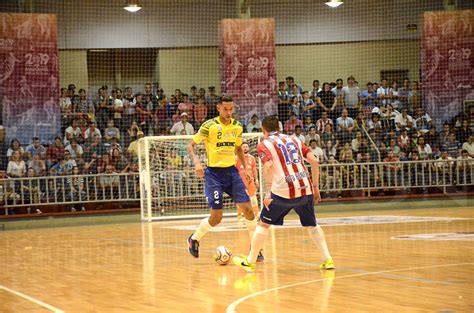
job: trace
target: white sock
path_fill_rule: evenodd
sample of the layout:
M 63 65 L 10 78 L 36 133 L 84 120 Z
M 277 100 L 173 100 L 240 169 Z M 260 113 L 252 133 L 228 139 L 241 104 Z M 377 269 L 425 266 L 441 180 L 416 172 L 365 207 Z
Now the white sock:
M 263 247 L 267 236 L 269 231 L 269 228 L 265 228 L 261 226 L 257 226 L 251 242 L 251 249 L 247 259 L 250 264 L 252 264 L 256 262 L 258 254 Z
M 209 223 L 209 222 L 207 217 L 203 219 L 198 227 L 198 228 L 192 236 L 191 239 L 200 241 L 212 228 L 212 227 Z
M 245 223 L 248 231 L 249 233 L 250 240 L 252 240 L 255 230 L 257 227 L 257 222 L 255 217 L 253 220 L 249 220 L 245 219 Z
M 318 248 L 324 261 L 331 258 L 331 256 L 328 250 L 327 244 L 325 238 L 324 232 L 321 227 L 318 225 L 315 227 L 307 227 L 309 235 Z

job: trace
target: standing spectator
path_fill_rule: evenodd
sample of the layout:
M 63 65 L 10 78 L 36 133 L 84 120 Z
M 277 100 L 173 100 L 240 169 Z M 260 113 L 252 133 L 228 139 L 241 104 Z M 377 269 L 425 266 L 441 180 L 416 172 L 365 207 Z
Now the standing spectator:
M 216 105 L 219 103 L 220 99 L 220 97 L 216 94 L 214 86 L 211 86 L 208 88 L 209 94 L 210 95 L 206 96 L 206 101 L 208 108 L 208 116 L 212 116 L 213 117 L 218 115 L 217 109 Z
M 473 135 L 473 132 L 469 126 L 469 122 L 467 119 L 463 119 L 461 123 L 461 127 L 457 130 L 456 135 L 458 141 L 462 143 L 466 142 L 467 141 L 469 137 Z
M 114 120 L 109 120 L 107 124 L 107 127 L 104 131 L 104 138 L 106 142 L 106 143 L 110 144 L 113 138 L 120 140 L 120 131 L 114 124 Z
M 396 110 L 400 110 L 403 108 L 399 107 L 399 105 L 400 102 L 398 96 L 398 85 L 397 81 L 393 81 L 392 84 L 392 85 L 389 91 L 390 97 L 392 99 L 391 102 L 392 107 Z
M 411 109 L 408 104 L 408 100 L 410 92 L 411 92 L 410 85 L 410 80 L 408 79 L 404 79 L 403 82 L 403 86 L 400 88 L 399 88 L 397 93 L 399 104 L 398 103 L 399 109 L 407 108 L 410 112 Z
M 408 95 L 408 101 L 409 107 L 412 111 L 413 112 L 422 107 L 422 95 L 421 91 L 419 87 L 419 83 L 415 81 L 415 82 L 412 83 L 412 87 Z
M 446 122 L 443 124 L 443 128 L 439 135 L 439 145 L 441 146 L 447 143 L 450 135 L 451 135 L 451 128 L 449 124 L 449 123 Z
M 303 124 L 301 120 L 297 118 L 297 115 L 293 112 L 291 113 L 290 114 L 290 118 L 286 121 L 284 125 L 284 129 L 285 133 L 289 135 L 294 133 L 295 131 L 295 127 L 298 126 L 303 127 Z
M 331 90 L 334 94 L 337 100 L 337 101 L 341 107 L 345 108 L 344 98 L 343 89 L 343 80 L 340 78 L 339 77 L 336 81 L 336 86 Z
M 188 114 L 184 112 L 181 115 L 181 121 L 174 124 L 170 130 L 171 135 L 177 135 L 181 134 L 181 131 L 184 130 L 188 136 L 194 134 L 194 128 L 188 121 Z
M 383 106 L 385 106 L 392 103 L 391 102 L 390 87 L 389 87 L 387 79 L 382 79 L 381 84 L 381 85 L 377 90 L 377 96 L 379 103 Z
M 278 115 L 280 120 L 287 120 L 289 116 L 288 113 L 288 109 L 290 101 L 289 93 L 287 89 L 287 87 L 285 81 L 281 81 L 279 82 L 278 91 Z
M 69 125 L 70 125 L 73 115 L 73 108 L 71 100 L 69 96 L 68 95 L 68 90 L 65 88 L 61 88 L 61 95 L 59 99 L 59 105 L 61 113 L 61 125 L 62 129 L 64 129 Z
M 355 84 L 355 78 L 352 76 L 348 76 L 347 81 L 348 85 L 343 87 L 342 90 L 342 95 L 344 98 L 344 102 L 349 114 L 350 118 L 355 118 L 360 106 L 359 103 L 360 89 Z
M 323 90 L 320 87 L 320 81 L 318 80 L 313 80 L 312 87 L 313 85 L 313 88 L 310 95 L 314 102 L 316 102 L 316 98 L 318 97 L 318 93 Z
M 123 125 L 123 109 L 124 111 L 123 102 L 123 94 L 121 89 L 116 89 L 116 97 L 114 100 L 114 104 L 112 108 L 113 112 L 113 118 L 114 124 L 117 128 L 121 129 L 123 128 L 122 123 Z
M 69 190 L 70 194 L 71 201 L 77 201 L 81 207 L 81 211 L 85 211 L 85 207 L 81 202 L 85 200 L 86 198 L 85 184 L 84 177 L 80 175 L 79 167 L 75 166 L 71 169 L 72 176 L 67 179 L 67 189 Z M 71 212 L 76 212 L 75 206 L 71 207 Z
M 200 97 L 197 98 L 197 103 L 194 108 L 194 116 L 195 126 L 198 127 L 205 121 L 206 121 L 208 113 L 204 98 Z
M 471 134 L 468 138 L 466 142 L 464 142 L 462 146 L 462 150 L 466 150 L 470 157 L 474 157 L 474 135 Z
M 313 100 L 314 99 L 310 98 L 310 93 L 307 91 L 303 91 L 302 98 L 300 105 L 302 113 L 302 118 L 306 120 L 306 117 L 310 117 L 312 120 L 316 118 L 316 105 Z
M 324 112 L 325 112 L 332 115 L 337 104 L 337 100 L 335 95 L 331 90 L 329 83 L 325 82 L 323 84 L 322 90 L 317 94 L 316 101 L 315 99 L 317 106 L 318 104 L 317 112 L 321 112 L 321 117 Z
M 140 93 L 135 96 L 136 106 L 137 118 L 140 124 L 140 128 L 145 132 L 145 134 L 149 135 L 151 130 L 152 130 L 153 112 L 152 102 L 148 95 L 145 99 L 145 96 Z M 177 102 L 175 108 L 177 110 Z
M 192 86 L 191 88 L 190 86 L 190 90 L 189 101 L 194 104 L 198 103 L 197 102 L 198 96 L 198 90 L 196 86 Z
M 194 104 L 192 102 L 191 103 L 187 94 L 183 94 L 183 100 L 178 106 L 178 111 L 180 114 L 183 113 L 187 113 L 189 121 L 193 122 L 194 113 L 193 115 L 194 108 Z
M 20 178 L 25 176 L 26 174 L 26 166 L 25 161 L 21 160 L 21 156 L 20 151 L 17 150 L 12 153 L 11 159 L 8 164 L 6 174 L 11 178 Z
M 338 117 L 336 121 L 337 133 L 340 141 L 346 142 L 352 140 L 353 134 L 352 132 L 354 127 L 354 122 L 352 118 L 348 116 L 348 111 L 347 109 L 343 109 L 340 117 Z
M 299 120 L 300 116 L 301 118 L 301 112 L 302 110 L 301 105 L 301 101 L 295 96 L 293 96 L 290 101 L 289 108 L 288 106 L 288 111 L 291 117 L 291 114 L 295 114 Z
M 6 157 L 7 148 L 5 138 L 5 129 L 1 123 L 0 124 L 0 171 L 4 171 L 6 168 L 8 162 L 7 161 L 7 155 Z M 1 195 L 0 198 L 1 200 Z
M 363 107 L 363 111 L 366 116 L 370 115 L 373 109 L 373 108 L 377 106 L 377 93 L 375 89 L 374 91 L 373 83 L 369 82 L 367 84 L 367 90 L 362 91 L 360 94 L 360 101 Z
M 255 113 L 254 116 L 253 114 L 250 121 L 247 125 L 246 131 L 249 133 L 255 132 L 254 129 L 256 129 L 256 131 L 261 132 L 262 130 L 262 125 L 261 121 Z
M 135 100 L 133 96 L 133 91 L 131 87 L 126 87 L 125 90 L 125 94 L 122 100 L 123 108 L 123 114 L 122 116 L 124 127 L 129 127 L 130 124 L 137 119 L 136 112 L 136 104 Z
M 43 145 L 42 146 L 38 137 L 33 137 L 32 142 L 32 144 L 28 145 L 25 150 L 25 152 L 29 154 L 29 157 L 37 155 L 42 159 L 46 158 L 45 157 L 46 149 Z
M 178 113 L 178 105 L 179 105 L 175 96 L 173 95 L 171 95 L 169 101 L 166 106 L 167 118 L 172 120 L 173 123 L 177 121 Z
M 95 111 L 98 128 L 102 130 L 106 128 L 107 121 L 111 118 L 111 114 L 113 111 L 113 107 L 114 105 L 112 97 L 108 95 L 108 87 L 104 85 L 98 90 L 99 96 L 96 103 L 96 107 Z
M 80 90 L 79 88 L 79 95 L 74 110 L 76 118 L 85 118 L 90 119 L 89 117 L 89 113 L 92 112 L 93 117 L 95 114 L 95 108 L 91 99 L 87 95 L 86 90 L 81 88 Z
M 64 144 L 65 146 L 69 145 L 70 141 L 74 139 L 78 140 L 77 139 L 78 137 L 82 132 L 81 128 L 79 126 L 79 122 L 76 118 L 72 121 L 72 125 L 65 129 Z

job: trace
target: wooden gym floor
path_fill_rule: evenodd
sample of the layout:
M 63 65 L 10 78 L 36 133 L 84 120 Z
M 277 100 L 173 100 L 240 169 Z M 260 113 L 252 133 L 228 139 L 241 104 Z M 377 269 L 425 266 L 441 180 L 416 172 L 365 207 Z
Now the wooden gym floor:
M 296 227 L 295 216 L 290 216 L 289 227 L 275 229 L 268 238 L 265 250 L 266 259 L 253 274 L 249 274 L 232 265 L 219 266 L 212 261 L 212 250 L 219 245 L 226 245 L 235 253 L 248 252 L 248 237 L 243 225 L 233 219 L 226 219 L 216 232 L 209 233 L 201 242 L 201 258 L 195 259 L 188 254 L 185 240 L 199 221 L 140 223 L 5 231 L 0 234 L 0 312 L 270 312 L 474 312 L 474 208 L 443 208 L 436 209 L 394 210 L 317 214 L 325 231 L 329 246 L 337 267 L 336 271 L 319 272 L 319 254 L 303 229 Z

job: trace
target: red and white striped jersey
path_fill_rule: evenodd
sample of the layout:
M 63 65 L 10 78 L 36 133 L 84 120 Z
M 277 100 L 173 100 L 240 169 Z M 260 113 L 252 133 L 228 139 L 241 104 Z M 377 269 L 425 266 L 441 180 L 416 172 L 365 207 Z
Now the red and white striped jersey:
M 258 155 L 262 162 L 273 161 L 274 174 L 271 189 L 272 193 L 284 198 L 290 199 L 312 194 L 313 190 L 309 172 L 304 164 L 304 159 L 311 150 L 296 137 L 273 132 L 258 145 L 257 151 Z

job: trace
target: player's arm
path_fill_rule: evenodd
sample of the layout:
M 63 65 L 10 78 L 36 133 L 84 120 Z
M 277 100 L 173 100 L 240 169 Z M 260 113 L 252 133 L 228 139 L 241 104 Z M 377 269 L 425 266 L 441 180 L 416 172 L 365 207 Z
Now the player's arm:
M 317 203 L 321 202 L 320 192 L 319 187 L 319 175 L 320 177 L 319 163 L 318 159 L 315 157 L 310 148 L 303 144 L 302 145 L 302 149 L 303 155 L 306 161 L 310 164 L 311 168 L 311 173 L 313 188 L 313 192 L 314 198 L 316 202 Z
M 202 165 L 199 159 L 195 153 L 194 147 L 196 146 L 196 141 L 195 143 L 194 139 L 191 139 L 187 146 L 187 151 L 195 167 L 195 169 L 197 177 L 201 178 L 204 177 L 204 170 Z
M 254 160 L 252 165 L 252 169 L 255 185 L 258 185 L 258 173 L 256 163 L 256 161 Z
M 251 179 L 247 166 L 243 150 L 241 146 L 242 145 L 236 145 L 235 152 L 244 169 L 244 174 L 247 180 L 247 181 L 251 181 Z

